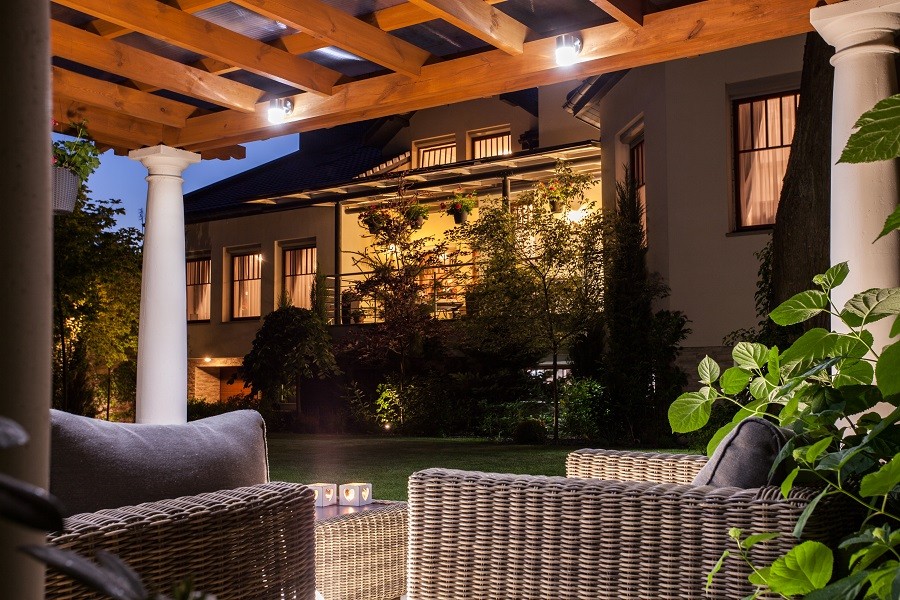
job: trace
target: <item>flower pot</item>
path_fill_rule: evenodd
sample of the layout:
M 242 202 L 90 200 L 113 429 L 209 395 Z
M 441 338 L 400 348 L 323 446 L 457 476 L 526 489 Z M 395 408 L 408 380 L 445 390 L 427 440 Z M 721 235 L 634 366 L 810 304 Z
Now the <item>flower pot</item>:
M 552 213 L 561 213 L 563 210 L 563 202 L 559 200 L 554 200 L 549 200 L 550 208 Z
M 424 216 L 419 216 L 414 219 L 410 219 L 410 224 L 413 229 L 420 229 L 423 227 L 425 220 Z
M 370 234 L 375 235 L 379 233 L 381 231 L 382 227 L 381 225 L 374 224 L 370 224 L 367 226 Z
M 466 222 L 469 213 L 466 211 L 458 211 L 453 213 L 455 224 L 462 224 Z
M 78 176 L 67 169 L 60 167 L 53 167 L 52 190 L 53 214 L 63 214 L 73 212 L 75 203 L 80 186 L 80 182 Z

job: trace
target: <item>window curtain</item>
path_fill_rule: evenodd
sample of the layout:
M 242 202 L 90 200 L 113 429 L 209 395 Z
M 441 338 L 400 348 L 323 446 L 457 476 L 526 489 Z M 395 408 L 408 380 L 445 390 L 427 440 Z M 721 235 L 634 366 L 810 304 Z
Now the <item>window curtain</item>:
M 210 259 L 191 261 L 187 262 L 187 320 L 192 321 L 210 320 L 210 294 L 211 290 Z
M 286 250 L 284 254 L 284 290 L 288 293 L 291 304 L 296 307 L 311 309 L 312 305 L 311 293 L 315 277 L 317 258 L 316 247 Z
M 233 256 L 233 279 L 232 318 L 238 318 L 257 317 L 261 315 L 261 255 L 257 254 Z

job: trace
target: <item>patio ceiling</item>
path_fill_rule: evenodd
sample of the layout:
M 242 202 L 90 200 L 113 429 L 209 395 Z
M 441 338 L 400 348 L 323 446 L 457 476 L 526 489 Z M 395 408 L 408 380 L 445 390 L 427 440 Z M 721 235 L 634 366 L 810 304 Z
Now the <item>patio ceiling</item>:
M 816 0 L 362 0 L 56 0 L 52 3 L 53 112 L 62 132 L 68 123 L 87 120 L 91 135 L 101 144 L 121 152 L 158 144 L 199 152 L 205 158 L 243 157 L 242 143 L 503 93 L 721 50 L 810 31 L 809 12 Z M 564 68 L 554 64 L 555 38 L 560 33 L 575 33 L 584 41 L 578 64 Z M 284 123 L 272 126 L 266 118 L 270 99 L 290 97 L 295 107 Z

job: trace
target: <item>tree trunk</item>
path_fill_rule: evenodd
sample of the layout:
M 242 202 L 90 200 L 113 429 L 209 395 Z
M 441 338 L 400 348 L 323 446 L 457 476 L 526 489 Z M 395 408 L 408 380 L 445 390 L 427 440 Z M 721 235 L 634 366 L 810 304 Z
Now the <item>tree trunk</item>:
M 558 383 L 557 375 L 558 363 L 558 348 L 553 348 L 552 370 L 552 389 L 553 411 L 553 442 L 556 443 L 559 441 L 559 406 Z
M 829 61 L 835 51 L 814 32 L 807 35 L 804 55 L 799 107 L 794 137 L 772 237 L 773 250 L 770 310 L 797 293 L 810 289 L 814 276 L 827 270 L 830 260 L 830 223 L 831 123 L 833 83 L 833 69 Z M 806 327 L 828 327 L 828 314 L 806 322 Z

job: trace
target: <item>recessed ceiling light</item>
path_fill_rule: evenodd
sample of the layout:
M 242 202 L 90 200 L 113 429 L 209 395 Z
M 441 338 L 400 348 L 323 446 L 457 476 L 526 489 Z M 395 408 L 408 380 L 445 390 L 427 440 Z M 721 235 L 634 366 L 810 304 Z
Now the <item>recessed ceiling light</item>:
M 271 99 L 267 115 L 269 123 L 276 124 L 283 123 L 293 110 L 293 103 L 291 99 L 287 98 Z
M 556 49 L 555 54 L 557 66 L 567 66 L 575 63 L 582 47 L 582 42 L 580 38 L 572 34 L 563 34 L 556 37 Z

